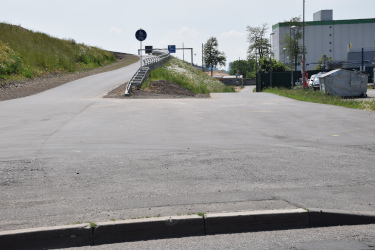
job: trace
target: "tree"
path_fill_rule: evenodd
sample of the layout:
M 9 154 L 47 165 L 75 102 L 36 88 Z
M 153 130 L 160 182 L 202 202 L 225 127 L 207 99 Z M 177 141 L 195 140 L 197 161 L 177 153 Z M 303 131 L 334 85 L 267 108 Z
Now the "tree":
M 269 57 L 264 57 L 259 60 L 259 64 L 258 71 L 260 73 L 269 73 L 270 71 L 270 62 L 271 62 Z M 283 72 L 286 70 L 286 66 L 282 63 L 279 61 L 274 60 L 276 59 L 272 59 L 272 72 Z
M 325 70 L 325 66 L 324 62 L 331 61 L 333 61 L 333 59 L 329 57 L 324 54 L 323 54 L 321 58 L 318 61 L 318 65 L 313 69 L 316 70 L 323 71 Z
M 242 75 L 247 78 L 247 73 L 250 72 L 255 71 L 255 60 L 253 59 L 249 60 L 238 60 L 231 63 L 231 69 L 229 73 L 231 75 L 235 75 L 239 70 L 239 74 Z
M 218 49 L 218 42 L 216 38 L 212 37 L 208 39 L 208 40 L 204 45 L 204 61 L 206 65 L 211 67 L 211 77 L 213 74 L 213 67 L 217 67 L 218 65 L 223 66 L 225 66 L 226 59 L 225 54 L 224 52 L 220 52 Z
M 270 48 L 271 46 L 268 38 L 266 38 L 266 34 L 268 30 L 268 25 L 269 24 L 265 23 L 260 27 L 255 27 L 247 26 L 247 30 L 249 33 L 247 38 L 250 45 L 249 45 L 247 53 L 249 59 L 253 59 L 257 57 L 262 58 L 268 56 L 270 53 Z
M 302 60 L 303 46 L 300 46 L 300 41 L 303 37 L 302 28 L 303 28 L 303 24 L 301 21 L 301 17 L 294 17 L 289 21 L 285 21 L 284 23 L 287 28 L 288 26 L 290 30 L 292 26 L 293 26 L 297 27 L 295 28 L 290 31 L 292 33 L 287 33 L 284 38 L 283 41 L 284 47 L 286 48 L 286 52 L 288 55 L 292 55 L 292 59 L 291 57 L 290 60 L 294 60 L 295 70 L 296 71 L 297 70 L 297 66 Z M 306 47 L 305 49 L 305 54 L 306 52 Z

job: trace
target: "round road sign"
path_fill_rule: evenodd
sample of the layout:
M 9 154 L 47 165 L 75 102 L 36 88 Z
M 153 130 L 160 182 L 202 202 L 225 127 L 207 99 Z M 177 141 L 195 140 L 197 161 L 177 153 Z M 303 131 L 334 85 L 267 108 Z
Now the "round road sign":
M 147 38 L 147 34 L 144 30 L 140 29 L 136 31 L 135 35 L 137 40 L 142 41 L 143 41 Z

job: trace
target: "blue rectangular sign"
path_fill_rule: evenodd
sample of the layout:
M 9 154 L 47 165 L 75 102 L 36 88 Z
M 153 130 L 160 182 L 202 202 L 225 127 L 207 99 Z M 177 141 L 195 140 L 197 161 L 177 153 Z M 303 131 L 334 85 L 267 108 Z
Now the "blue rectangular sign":
M 168 45 L 168 51 L 171 53 L 176 53 L 176 46 L 174 45 Z

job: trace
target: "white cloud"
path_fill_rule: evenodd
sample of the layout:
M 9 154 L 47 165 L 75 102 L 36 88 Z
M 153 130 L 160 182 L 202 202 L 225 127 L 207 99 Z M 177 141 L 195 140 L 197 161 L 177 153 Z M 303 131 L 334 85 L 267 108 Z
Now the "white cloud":
M 110 1 L 106 0 L 85 0 L 86 3 L 91 4 L 103 3 L 107 3 Z
M 111 27 L 108 31 L 109 34 L 121 34 L 124 32 L 122 30 L 115 27 Z
M 227 38 L 244 37 L 245 35 L 244 33 L 233 30 L 230 31 L 221 33 L 221 37 L 223 38 Z
M 184 43 L 189 46 L 189 44 L 195 43 L 200 34 L 196 29 L 187 27 L 188 26 L 182 26 L 180 29 L 176 30 L 172 29 L 168 30 L 166 35 L 160 40 L 159 44 L 160 46 L 164 46 L 172 44 L 180 44 Z

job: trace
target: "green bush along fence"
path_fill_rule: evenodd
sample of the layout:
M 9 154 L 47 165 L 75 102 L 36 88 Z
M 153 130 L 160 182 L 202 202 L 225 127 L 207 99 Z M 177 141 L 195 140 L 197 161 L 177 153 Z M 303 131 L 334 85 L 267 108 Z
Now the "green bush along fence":
M 291 88 L 291 73 L 290 71 L 287 71 L 283 72 L 273 72 L 272 75 L 272 87 L 278 87 Z M 256 76 L 256 91 L 258 92 L 270 87 L 270 73 L 257 73 Z M 302 76 L 300 71 L 293 71 L 293 83 L 297 82 Z M 308 71 L 308 76 L 309 78 L 314 74 L 321 72 L 319 71 Z

